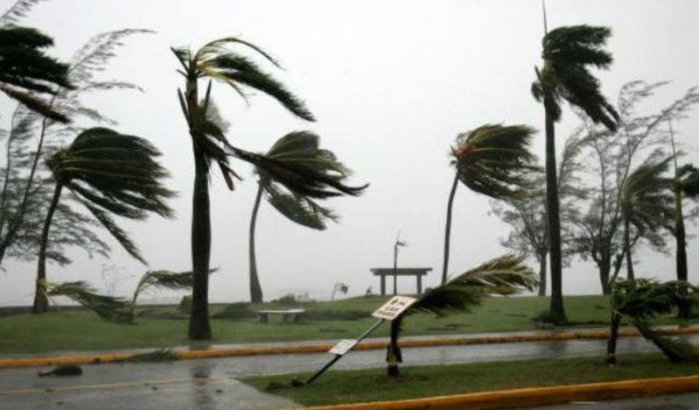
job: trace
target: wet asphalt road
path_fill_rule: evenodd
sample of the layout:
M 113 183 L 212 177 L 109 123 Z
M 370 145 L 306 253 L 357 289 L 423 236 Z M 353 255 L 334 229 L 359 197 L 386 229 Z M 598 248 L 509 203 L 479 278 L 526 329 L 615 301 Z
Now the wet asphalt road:
M 37 368 L 5 369 L 0 371 L 0 410 L 31 409 L 41 410 L 56 409 L 166 409 L 170 410 L 267 409 L 294 406 L 292 402 L 257 392 L 239 382 L 235 378 L 249 375 L 274 374 L 303 371 L 316 371 L 332 356 L 325 354 L 295 354 L 289 355 L 257 356 L 177 361 L 173 362 L 88 365 L 83 367 L 84 375 L 77 377 L 37 377 Z M 465 363 L 543 358 L 560 358 L 589 355 L 601 355 L 605 347 L 604 340 L 578 340 L 565 342 L 546 342 L 403 349 L 403 357 L 406 365 Z M 384 366 L 384 350 L 351 352 L 332 369 L 358 369 Z M 625 402 L 548 407 L 547 409 L 577 408 L 614 409 L 699 409 L 697 395 L 688 395 L 690 401 L 698 403 L 695 407 L 662 401 L 651 407 L 621 407 Z M 651 351 L 655 349 L 641 338 L 621 339 L 619 353 Z M 694 343 L 699 342 L 699 336 L 688 337 Z M 642 399 L 641 404 L 650 405 L 649 399 Z M 678 400 L 685 396 L 672 396 Z

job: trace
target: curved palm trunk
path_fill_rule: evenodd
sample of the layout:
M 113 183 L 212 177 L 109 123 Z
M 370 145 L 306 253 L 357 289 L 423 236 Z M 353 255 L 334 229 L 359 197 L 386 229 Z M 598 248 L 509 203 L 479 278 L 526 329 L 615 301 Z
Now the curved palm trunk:
M 457 169 L 454 179 L 450 193 L 447 209 L 447 214 L 445 226 L 444 252 L 443 265 L 442 280 L 441 284 L 443 285 L 447 283 L 447 278 L 449 258 L 450 248 L 450 238 L 452 218 L 452 212 L 454 199 L 456 190 L 458 185 L 459 177 L 458 171 Z
M 391 321 L 390 336 L 390 341 L 387 350 L 386 358 L 387 364 L 387 376 L 392 377 L 396 377 L 400 375 L 399 366 L 398 368 L 399 363 L 402 363 L 402 356 L 400 348 L 398 345 L 398 340 L 401 328 L 403 316 L 401 315 Z
M 539 281 L 538 296 L 545 296 L 547 287 L 547 261 L 548 251 L 540 253 L 538 258 L 540 267 L 539 270 Z
M 252 303 L 263 303 L 263 294 L 259 280 L 257 268 L 255 246 L 255 232 L 257 215 L 260 206 L 263 189 L 262 185 L 258 184 L 258 189 L 252 213 L 249 231 L 249 245 L 250 281 L 250 295 Z
M 635 279 L 631 249 L 630 232 L 630 222 L 628 217 L 624 217 L 624 244 L 626 256 L 627 279 L 631 280 Z
M 60 183 L 56 183 L 53 197 L 49 207 L 42 231 L 38 258 L 37 277 L 32 313 L 36 314 L 45 313 L 48 309 L 48 302 L 45 285 L 46 277 L 46 253 L 51 222 L 59 201 L 63 185 Z
M 563 324 L 567 322 L 567 319 L 564 308 L 562 290 L 562 275 L 561 242 L 559 200 L 556 170 L 555 133 L 554 121 L 547 108 L 545 108 L 545 115 L 546 147 L 546 181 L 547 213 L 547 223 L 549 231 L 550 260 L 551 276 L 551 301 L 548 316 L 549 321 L 555 324 Z M 544 107 L 549 106 L 548 96 L 544 96 Z

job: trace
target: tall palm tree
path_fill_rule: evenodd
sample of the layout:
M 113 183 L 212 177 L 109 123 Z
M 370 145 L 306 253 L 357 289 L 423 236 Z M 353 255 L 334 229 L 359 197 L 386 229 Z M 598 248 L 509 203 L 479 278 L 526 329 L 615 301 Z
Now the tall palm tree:
M 72 88 L 68 80 L 68 66 L 44 54 L 44 49 L 53 45 L 53 39 L 33 28 L 12 26 L 0 27 L 0 90 L 7 95 L 25 105 L 30 109 L 56 121 L 63 122 L 69 122 L 67 117 L 54 109 L 51 104 L 43 100 L 39 95 L 56 95 L 61 87 Z
M 70 190 L 75 196 L 124 248 L 132 256 L 145 264 L 144 259 L 126 232 L 119 228 L 110 215 L 114 214 L 129 219 L 143 219 L 151 212 L 170 218 L 173 213 L 164 201 L 175 194 L 162 185 L 162 180 L 168 174 L 155 159 L 161 153 L 146 140 L 135 136 L 124 135 L 106 128 L 92 128 L 81 132 L 70 145 L 54 153 L 47 161 L 55 182 L 54 193 L 44 222 L 39 250 L 37 274 L 37 284 L 33 309 L 33 313 L 43 313 L 48 309 L 48 303 L 44 284 L 46 280 L 46 255 L 49 233 L 53 216 L 64 188 Z
M 493 259 L 478 266 L 425 293 L 420 299 L 399 316 L 391 322 L 390 337 L 387 353 L 387 375 L 392 376 L 399 376 L 398 363 L 402 362 L 401 353 L 398 342 L 403 319 L 410 314 L 421 312 L 427 312 L 442 316 L 451 311 L 462 311 L 469 312 L 485 298 L 490 295 L 494 294 L 506 296 L 516 294 L 525 289 L 531 291 L 535 289 L 537 285 L 536 274 L 524 262 L 524 256 L 515 256 L 510 254 Z
M 271 205 L 284 216 L 294 222 L 312 229 L 321 230 L 326 229 L 326 220 L 336 221 L 338 217 L 331 209 L 321 205 L 311 197 L 291 189 L 287 189 L 279 183 L 263 168 L 259 168 L 258 190 L 253 208 L 250 224 L 249 241 L 250 273 L 250 288 L 251 302 L 258 303 L 263 302 L 263 294 L 260 283 L 257 268 L 255 246 L 255 230 L 258 212 L 263 194 Z M 335 179 L 340 184 L 352 173 L 336 157 L 333 152 L 319 147 L 319 137 L 314 133 L 307 131 L 300 131 L 287 134 L 275 142 L 264 157 L 292 166 L 305 167 L 320 175 Z M 347 193 L 351 195 L 359 195 L 366 186 L 354 187 L 344 186 Z M 329 195 L 335 197 L 344 193 L 339 191 Z
M 484 125 L 469 132 L 458 134 L 456 144 L 452 149 L 452 164 L 455 168 L 455 174 L 448 201 L 445 229 L 444 254 L 442 276 L 442 284 L 446 284 L 449 260 L 452 211 L 455 194 L 459 182 L 463 183 L 466 187 L 475 192 L 497 199 L 505 199 L 518 197 L 522 192 L 524 187 L 528 187 L 526 173 L 535 169 L 533 165 L 535 158 L 528 150 L 529 143 L 534 130 L 528 126 L 520 125 L 511 126 L 495 125 Z
M 562 264 L 560 215 L 555 152 L 555 122 L 559 121 L 562 113 L 561 102 L 565 101 L 581 109 L 596 123 L 601 123 L 610 130 L 616 130 L 619 117 L 616 111 L 601 93 L 599 81 L 590 73 L 587 67 L 608 68 L 612 61 L 612 55 L 602 48 L 612 32 L 607 28 L 582 25 L 561 27 L 546 33 L 542 41 L 543 49 L 542 55 L 544 63 L 542 70 L 536 69 L 537 79 L 532 85 L 532 93 L 536 100 L 543 103 L 545 114 L 547 210 L 550 250 L 551 292 L 551 301 L 548 320 L 556 324 L 567 322 L 562 295 Z
M 668 171 L 670 162 L 673 156 L 657 163 L 647 163 L 638 167 L 625 178 L 620 191 L 620 208 L 624 224 L 624 253 L 626 257 L 627 279 L 635 279 L 632 256 L 631 225 L 636 229 L 639 238 L 664 228 L 669 228 L 674 219 L 674 198 L 672 192 L 673 180 L 662 175 Z

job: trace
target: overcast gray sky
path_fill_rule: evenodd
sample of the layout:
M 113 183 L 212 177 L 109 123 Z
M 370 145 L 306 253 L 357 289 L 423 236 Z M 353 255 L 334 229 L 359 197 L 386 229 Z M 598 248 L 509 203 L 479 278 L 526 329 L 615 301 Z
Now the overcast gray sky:
M 231 122 L 230 139 L 248 150 L 264 151 L 279 137 L 292 130 L 310 129 L 354 171 L 353 184 L 372 183 L 362 198 L 339 198 L 329 202 L 341 216 L 341 222 L 320 233 L 292 224 L 264 203 L 258 219 L 257 246 L 260 276 L 267 300 L 291 292 L 327 299 L 335 281 L 348 283 L 351 295 L 362 294 L 371 285 L 378 292 L 378 280 L 370 276 L 369 268 L 392 265 L 392 246 L 398 230 L 409 245 L 400 252 L 399 264 L 434 267 L 426 286 L 439 282 L 446 202 L 453 174 L 447 156 L 455 135 L 486 123 L 524 123 L 543 130 L 543 111 L 528 92 L 534 76 L 533 66 L 540 63 L 540 42 L 543 32 L 540 0 L 435 0 L 431 1 L 323 0 L 226 0 L 216 1 L 54 0 L 39 4 L 22 23 L 41 29 L 57 41 L 53 54 L 66 59 L 93 35 L 120 28 L 148 28 L 158 33 L 130 38 L 103 77 L 132 81 L 143 87 L 146 93 L 112 92 L 90 98 L 93 105 L 119 121 L 118 130 L 148 138 L 163 152 L 164 165 L 173 173 L 168 185 L 181 194 L 173 203 L 178 219 L 167 221 L 154 217 L 140 223 L 126 223 L 154 269 L 190 270 L 189 239 L 193 166 L 190 140 L 176 98 L 176 89 L 183 84 L 169 46 L 191 45 L 194 49 L 211 40 L 230 35 L 239 36 L 266 49 L 281 61 L 286 70 L 274 73 L 307 103 L 319 120 L 309 124 L 292 117 L 274 101 L 261 95 L 252 97 L 249 108 L 231 90 L 219 84 L 213 92 L 225 118 Z M 548 0 L 549 28 L 580 23 L 609 26 L 614 31 L 608 47 L 616 59 L 610 71 L 598 72 L 605 93 L 613 102 L 622 84 L 632 80 L 672 80 L 653 100 L 658 107 L 680 97 L 687 88 L 699 84 L 698 16 L 699 2 L 688 0 L 649 0 L 604 1 Z M 211 301 L 240 301 L 248 298 L 247 230 L 256 187 L 249 165 L 236 161 L 236 169 L 246 179 L 231 193 L 215 171 L 211 190 L 213 233 L 212 265 L 221 269 L 211 277 Z M 457 192 L 453 226 L 451 272 L 460 272 L 504 252 L 498 241 L 507 234 L 507 227 L 489 214 L 488 200 L 462 188 Z M 90 259 L 77 252 L 74 265 L 63 269 L 50 265 L 49 280 L 87 280 L 100 289 L 105 287 L 99 273 L 104 263 L 122 272 L 116 294 L 129 294 L 144 268 L 115 246 L 111 260 Z M 8 261 L 0 278 L 0 305 L 29 304 L 33 290 L 35 266 Z M 564 272 L 564 291 L 573 294 L 597 293 L 600 287 L 594 265 L 578 262 Z M 640 251 L 637 275 L 669 279 L 674 273 L 673 257 Z M 692 160 L 699 130 L 699 112 L 676 126 Z M 578 121 L 567 107 L 557 131 L 559 148 Z M 689 242 L 690 276 L 699 264 L 696 241 Z M 535 151 L 543 157 L 544 141 L 540 131 L 533 143 Z M 415 284 L 405 279 L 398 290 L 412 293 Z M 4 100 L 2 120 L 6 121 L 9 104 Z

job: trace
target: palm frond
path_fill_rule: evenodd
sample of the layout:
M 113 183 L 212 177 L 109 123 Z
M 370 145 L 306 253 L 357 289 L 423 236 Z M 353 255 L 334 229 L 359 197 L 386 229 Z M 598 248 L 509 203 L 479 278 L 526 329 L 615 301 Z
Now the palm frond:
M 630 173 L 623 183 L 621 190 L 620 205 L 623 213 L 642 234 L 647 231 L 655 231 L 660 228 L 670 226 L 674 220 L 675 214 L 673 189 L 674 185 L 673 179 L 662 176 L 668 171 L 670 162 L 674 157 L 670 157 L 657 163 L 646 163 L 640 166 Z
M 470 132 L 460 134 L 457 138 L 456 146 L 452 148 L 453 161 L 459 174 L 459 178 L 470 190 L 498 199 L 512 198 L 522 194 L 524 190 L 530 188 L 527 173 L 537 169 L 534 165 L 535 156 L 529 152 L 528 147 L 534 130 L 527 126 L 484 125 Z
M 518 256 L 509 254 L 491 260 L 452 279 L 447 283 L 428 292 L 409 308 L 409 311 L 426 311 L 438 314 L 443 314 L 448 311 L 457 310 L 468 311 L 481 302 L 483 298 L 492 294 L 505 295 L 512 295 L 525 290 L 534 290 L 538 283 L 535 273 L 529 267 L 524 264 L 524 256 Z
M 158 270 L 156 271 L 147 271 L 141 278 L 134 292 L 133 301 L 134 304 L 140 294 L 150 288 L 163 288 L 171 290 L 188 290 L 193 286 L 194 276 L 192 271 L 180 272 L 175 272 L 164 270 Z
M 65 296 L 77 302 L 83 306 L 93 311 L 100 317 L 107 321 L 121 323 L 131 323 L 131 317 L 128 312 L 128 302 L 121 298 L 102 295 L 96 293 L 94 289 L 85 282 L 81 281 L 50 284 L 46 287 L 48 296 Z
M 24 17 L 25 17 L 30 10 L 34 6 L 42 0 L 17 0 L 0 15 L 0 26 L 6 26 L 15 24 Z
M 532 92 L 537 101 L 545 100 L 548 104 L 546 108 L 556 122 L 561 117 L 560 100 L 566 100 L 572 105 L 580 108 L 596 123 L 602 122 L 609 130 L 616 130 L 619 115 L 616 110 L 601 93 L 599 81 L 588 70 L 588 65 L 605 70 L 612 62 L 612 56 L 603 48 L 611 34 L 609 28 L 582 25 L 557 28 L 547 33 L 543 40 L 543 49 L 544 69 L 538 75 L 538 79 L 532 87 Z
M 686 164 L 678 170 L 678 176 L 680 187 L 683 193 L 689 197 L 694 198 L 699 197 L 699 170 L 691 164 Z

